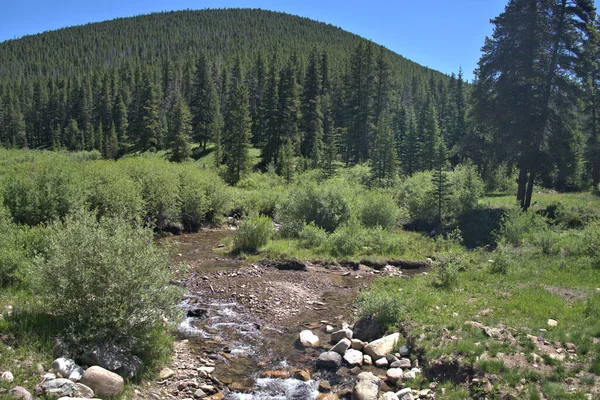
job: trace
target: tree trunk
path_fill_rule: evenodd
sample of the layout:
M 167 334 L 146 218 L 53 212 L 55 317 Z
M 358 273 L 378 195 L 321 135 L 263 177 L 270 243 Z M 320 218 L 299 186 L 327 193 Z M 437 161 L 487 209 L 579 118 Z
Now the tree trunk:
M 530 207 L 531 203 L 532 196 L 533 190 L 534 185 L 535 173 L 534 171 L 530 171 L 528 180 L 527 187 L 526 195 L 523 207 L 524 212 L 525 211 Z
M 518 181 L 518 187 L 517 200 L 520 204 L 521 208 L 525 209 L 524 204 L 525 196 L 526 192 L 527 178 L 527 169 L 523 166 L 521 166 L 520 169 Z

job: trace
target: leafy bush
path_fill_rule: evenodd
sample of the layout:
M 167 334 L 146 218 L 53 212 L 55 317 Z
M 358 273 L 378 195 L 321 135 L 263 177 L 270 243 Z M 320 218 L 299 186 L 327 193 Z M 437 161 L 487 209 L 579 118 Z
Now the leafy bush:
M 352 221 L 349 223 L 343 225 L 337 229 L 329 236 L 328 245 L 331 254 L 335 257 L 350 257 L 365 246 L 364 230 L 357 221 Z
M 325 245 L 326 245 L 328 239 L 328 235 L 326 231 L 319 227 L 318 227 L 313 223 L 305 225 L 299 236 L 299 244 L 302 248 L 311 249 L 316 249 Z
M 402 315 L 404 310 L 404 305 L 398 288 L 399 278 L 385 278 L 375 282 L 369 290 L 360 292 L 357 302 L 361 315 L 370 316 L 376 319 L 379 324 L 387 328 L 394 327 Z
M 146 223 L 153 224 L 158 230 L 162 230 L 175 223 L 179 222 L 180 205 L 179 192 L 179 178 L 174 166 L 168 162 L 159 158 L 147 155 L 149 156 L 130 158 L 118 161 L 118 164 L 125 173 L 129 175 L 140 188 L 142 197 L 144 204 L 144 219 Z
M 549 230 L 546 220 L 543 216 L 529 211 L 525 213 L 516 207 L 507 211 L 502 220 L 500 229 L 497 233 L 497 237 L 499 242 L 510 244 L 514 246 L 520 246 L 525 242 L 533 240 L 534 234 L 538 235 Z
M 14 222 L 32 226 L 63 218 L 83 205 L 85 200 L 85 193 L 81 185 L 81 177 L 78 166 L 71 162 L 66 162 L 57 157 L 23 165 L 8 176 L 5 180 L 3 192 L 4 203 L 9 210 Z
M 143 216 L 143 209 L 144 205 L 138 184 L 121 171 L 114 162 L 103 161 L 99 161 L 88 164 L 84 171 L 85 178 L 83 183 L 87 186 L 86 191 L 88 195 L 87 202 L 90 209 L 96 211 L 99 218 L 106 217 L 118 217 L 132 221 L 140 220 Z
M 34 260 L 39 271 L 35 278 L 35 289 L 43 298 L 48 311 L 63 320 L 62 339 L 78 355 L 99 343 L 113 343 L 128 351 L 137 352 L 146 347 L 156 328 L 162 326 L 162 317 L 172 318 L 176 316 L 176 305 L 180 297 L 180 290 L 169 284 L 170 276 L 168 271 L 166 254 L 155 246 L 152 231 L 142 228 L 135 228 L 126 220 L 119 218 L 104 218 L 99 221 L 93 213 L 80 212 L 66 218 L 65 223 L 57 222 L 49 227 L 47 241 L 48 246 L 43 255 Z
M 573 207 L 567 206 L 561 203 L 553 203 L 546 208 L 546 216 L 562 229 L 579 229 L 598 219 L 598 215 L 597 211 L 584 207 L 577 206 Z
M 232 201 L 232 193 L 229 187 L 218 174 L 212 171 L 203 171 L 199 172 L 197 178 L 197 184 L 202 187 L 207 203 L 206 214 L 204 220 L 208 223 L 214 223 L 219 222 L 224 215 L 228 212 Z
M 270 218 L 263 216 L 250 216 L 241 224 L 240 228 L 236 231 L 234 239 L 234 251 L 241 251 L 255 253 L 262 247 L 266 245 L 273 235 L 273 223 Z
M 431 172 L 418 172 L 405 180 L 400 186 L 398 196 L 398 201 L 401 207 L 408 209 L 410 219 L 413 224 L 428 224 L 435 220 L 436 216 L 436 208 L 434 203 L 430 201 L 430 194 L 434 188 L 432 182 L 432 176 Z
M 459 273 L 459 269 L 461 261 L 461 257 L 450 253 L 440 254 L 435 266 L 436 274 L 436 284 L 440 287 L 447 290 L 455 288 L 458 284 Z
M 3 232 L 0 235 L 0 288 L 17 280 L 19 275 L 30 262 L 30 258 L 25 254 L 22 238 L 23 234 L 21 230 L 11 222 L 7 211 L 0 204 L 0 232 Z
M 180 213 L 180 218 L 185 230 L 191 232 L 197 231 L 205 220 L 209 206 L 203 185 L 204 180 L 202 179 L 200 171 L 194 169 L 186 168 L 179 171 L 179 197 L 181 206 Z
M 337 180 L 324 182 L 320 184 L 314 183 L 303 183 L 298 186 L 291 187 L 283 200 L 280 208 L 277 213 L 277 219 L 282 225 L 282 234 L 290 236 L 297 236 L 306 224 L 312 223 L 328 232 L 333 232 L 339 226 L 348 221 L 351 215 L 350 203 L 352 199 L 352 192 L 346 183 Z
M 494 274 L 501 274 L 506 275 L 511 267 L 513 266 L 516 261 L 514 257 L 514 253 L 508 248 L 504 246 L 499 246 L 491 255 L 492 259 L 490 259 L 490 272 Z
M 448 208 L 451 216 L 456 217 L 472 211 L 477 207 L 478 201 L 484 193 L 484 184 L 474 165 L 470 164 L 459 165 L 451 172 L 448 175 L 448 181 L 451 189 L 448 201 Z
M 399 213 L 399 209 L 394 200 L 391 196 L 385 193 L 375 192 L 368 192 L 363 195 L 359 204 L 359 219 L 365 227 L 371 227 L 392 228 L 396 225 Z
M 572 256 L 577 257 L 581 260 L 586 261 L 582 264 L 587 264 L 594 268 L 600 269 L 600 224 L 595 223 L 589 225 L 580 231 L 569 231 L 561 237 L 562 244 L 567 252 Z
M 375 228 L 364 230 L 361 236 L 364 242 L 363 253 L 366 255 L 400 256 L 401 256 L 406 252 L 408 245 L 405 239 L 401 236 L 396 234 L 390 230 L 385 230 L 379 227 Z

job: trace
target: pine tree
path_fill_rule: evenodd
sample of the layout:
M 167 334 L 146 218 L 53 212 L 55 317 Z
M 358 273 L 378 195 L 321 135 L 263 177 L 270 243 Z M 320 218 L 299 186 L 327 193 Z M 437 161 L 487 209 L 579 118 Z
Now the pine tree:
M 263 116 L 265 127 L 265 143 L 261 153 L 262 165 L 267 166 L 273 164 L 277 161 L 277 153 L 279 146 L 280 127 L 278 118 L 279 114 L 278 108 L 279 106 L 279 99 L 278 95 L 279 89 L 277 62 L 276 55 L 274 55 L 269 68 L 269 75 L 266 96 L 266 100 L 263 107 Z
M 95 139 L 94 141 L 95 145 L 95 149 L 101 152 L 102 154 L 104 151 L 104 141 L 105 133 L 104 131 L 102 122 L 100 122 L 97 127 L 95 133 Z
M 68 146 L 69 150 L 82 150 L 84 144 L 82 139 L 84 135 L 80 132 L 76 119 L 71 119 L 65 131 L 65 137 L 68 142 Z
M 407 122 L 406 135 L 401 147 L 401 155 L 400 160 L 405 174 L 410 176 L 418 171 L 419 161 L 421 150 L 419 141 L 415 114 L 413 109 L 410 109 L 407 116 Z
M 206 58 L 203 54 L 198 60 L 196 68 L 196 73 L 192 100 L 193 126 L 195 140 L 199 142 L 205 150 L 207 142 L 213 138 L 217 130 L 221 129 L 220 103 L 215 84 Z
M 129 139 L 127 135 L 129 124 L 127 107 L 124 100 L 123 101 L 123 96 L 119 93 L 114 104 L 114 108 L 113 111 L 115 127 L 117 133 L 118 141 L 125 142 Z
M 110 130 L 106 134 L 104 141 L 104 147 L 103 154 L 105 158 L 110 159 L 116 159 L 118 155 L 118 137 L 116 132 L 116 128 L 114 122 L 112 122 Z
M 303 133 L 303 137 L 301 145 L 301 152 L 303 156 L 312 160 L 314 166 L 318 165 L 321 154 L 323 135 L 323 115 L 321 107 L 321 90 L 320 86 L 322 82 L 316 50 L 313 50 L 310 56 L 304 84 L 304 90 L 302 98 L 302 113 L 301 128 Z
M 294 148 L 291 139 L 287 138 L 286 142 L 282 147 L 280 161 L 277 167 L 277 173 L 284 178 L 287 183 L 289 183 L 292 181 L 294 170 Z
M 293 57 L 291 57 L 286 66 L 281 72 L 280 76 L 278 98 L 279 99 L 277 120 L 279 125 L 279 136 L 276 141 L 274 163 L 277 166 L 282 145 L 289 139 L 292 143 L 294 149 L 300 144 L 299 131 L 298 129 L 300 116 L 300 103 L 298 85 L 296 80 L 297 76 L 296 65 Z
M 190 110 L 184 99 L 180 97 L 175 105 L 173 121 L 169 130 L 169 147 L 170 160 L 176 162 L 181 162 L 190 158 L 191 154 L 191 149 L 190 140 L 192 133 L 192 118 Z
M 389 118 L 385 112 L 381 114 L 377 128 L 376 139 L 373 147 L 372 168 L 373 179 L 381 186 L 387 186 L 392 184 L 397 175 L 397 169 L 396 146 L 393 132 L 390 125 Z
M 266 74 L 266 65 L 262 53 L 259 53 L 253 69 L 253 73 L 250 80 L 250 86 L 249 90 L 250 94 L 250 111 L 252 119 L 252 142 L 255 147 L 260 147 L 264 144 L 265 138 L 265 123 L 263 102 L 265 101 L 266 83 L 267 79 Z
M 343 128 L 338 128 L 332 130 L 326 140 L 321 167 L 323 174 L 325 178 L 331 178 L 336 175 L 337 169 L 337 165 L 339 158 L 339 138 L 345 134 Z
M 146 151 L 156 151 L 161 149 L 162 136 L 159 93 L 157 86 L 151 74 L 145 71 L 140 96 L 140 105 L 138 121 L 140 125 L 139 144 L 140 149 Z
M 447 167 L 447 149 L 443 138 L 439 131 L 434 135 L 433 142 L 433 172 L 432 181 L 434 188 L 433 196 L 436 207 L 436 223 L 438 227 L 438 232 L 441 232 L 441 226 L 443 219 L 443 214 L 449 192 L 449 188 L 446 171 Z
M 243 73 L 238 59 L 234 68 L 232 76 L 231 89 L 228 99 L 223 139 L 223 150 L 226 168 L 226 181 L 234 186 L 245 174 L 248 167 L 248 154 L 250 146 L 251 120 L 249 113 L 249 103 L 248 88 L 244 80 Z

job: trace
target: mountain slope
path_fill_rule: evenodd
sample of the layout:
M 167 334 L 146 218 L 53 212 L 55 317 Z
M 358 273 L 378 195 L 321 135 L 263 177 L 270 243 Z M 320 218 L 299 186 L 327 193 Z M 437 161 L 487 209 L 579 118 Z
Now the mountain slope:
M 220 56 L 227 64 L 238 56 L 246 63 L 255 59 L 258 53 L 271 53 L 277 50 L 281 60 L 296 52 L 303 61 L 313 48 L 328 52 L 333 69 L 338 68 L 359 42 L 365 39 L 334 26 L 283 13 L 252 9 L 223 9 L 218 10 L 184 11 L 158 13 L 91 24 L 52 31 L 0 43 L 0 78 L 52 76 L 70 75 L 108 66 L 118 66 L 131 62 L 158 63 L 166 58 L 185 59 L 200 52 L 205 52 L 210 59 Z M 431 71 L 389 51 L 395 75 L 419 75 Z

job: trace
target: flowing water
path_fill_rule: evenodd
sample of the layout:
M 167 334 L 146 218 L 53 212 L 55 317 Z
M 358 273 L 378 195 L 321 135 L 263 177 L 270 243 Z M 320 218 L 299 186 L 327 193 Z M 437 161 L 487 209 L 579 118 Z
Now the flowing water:
M 318 379 L 326 379 L 333 385 L 350 385 L 352 379 L 344 366 L 335 373 L 313 371 L 316 359 L 324 349 L 302 349 L 296 342 L 299 332 L 309 324 L 326 319 L 330 321 L 350 317 L 357 287 L 364 282 L 339 274 L 326 274 L 326 279 L 330 280 L 335 289 L 321 294 L 321 301 L 328 305 L 327 311 L 315 311 L 311 308 L 300 312 L 292 323 L 281 326 L 262 319 L 248 312 L 233 299 L 223 296 L 219 297 L 209 291 L 190 291 L 179 307 L 189 315 L 179 326 L 180 335 L 188 339 L 200 351 L 213 355 L 216 363 L 215 376 L 231 389 L 225 398 L 235 400 L 316 400 Z M 234 271 L 245 263 L 226 256 L 218 244 L 231 240 L 232 231 L 204 231 L 199 233 L 164 238 L 171 246 L 173 261 L 193 264 L 193 276 L 200 276 L 204 273 L 225 270 Z M 296 368 L 312 371 L 312 380 L 307 382 L 294 379 L 274 379 L 261 377 L 261 372 L 269 370 L 280 370 Z M 328 347 L 328 336 L 320 330 L 314 329 L 324 347 Z

